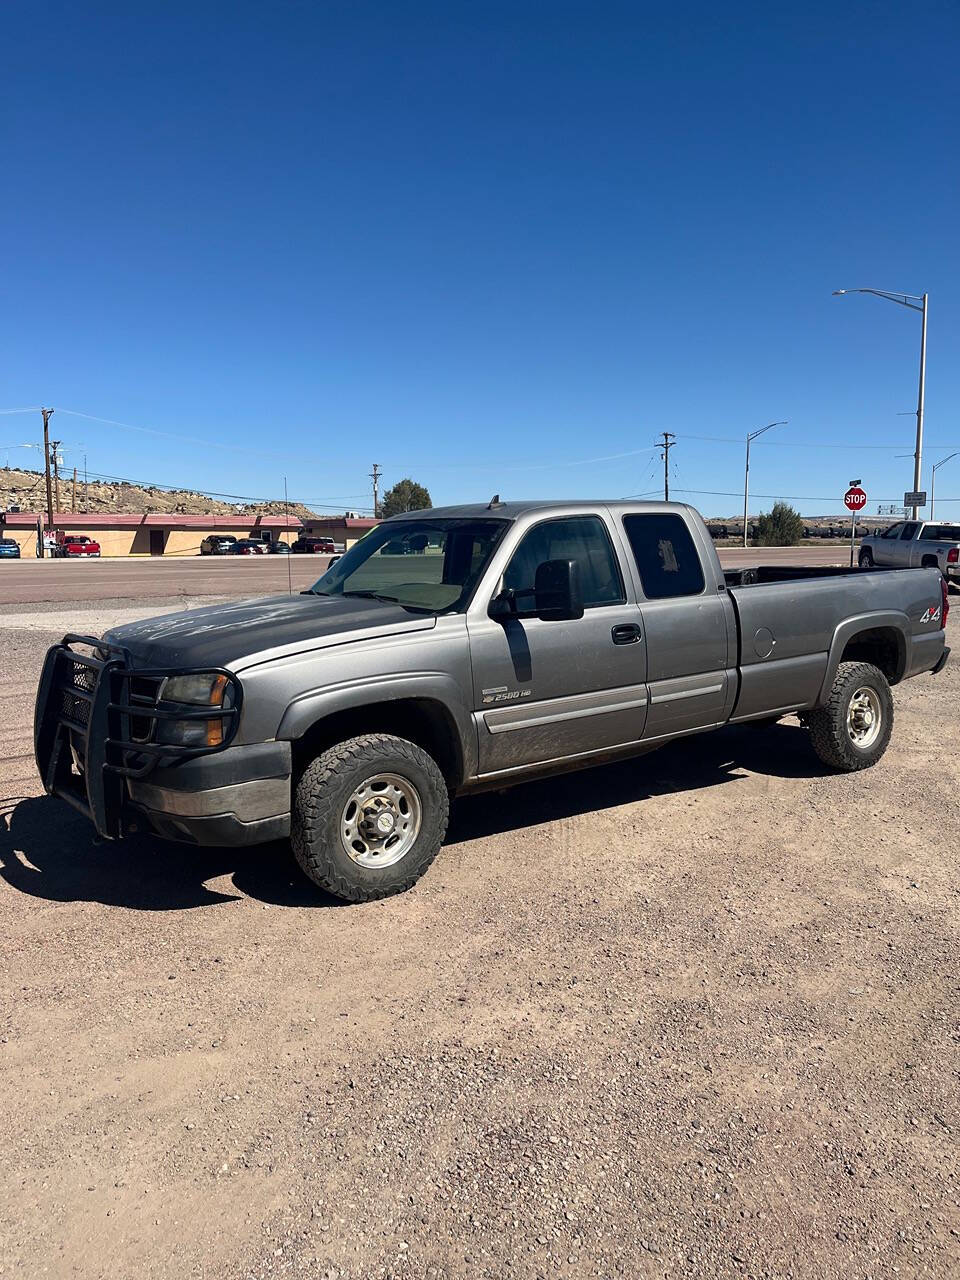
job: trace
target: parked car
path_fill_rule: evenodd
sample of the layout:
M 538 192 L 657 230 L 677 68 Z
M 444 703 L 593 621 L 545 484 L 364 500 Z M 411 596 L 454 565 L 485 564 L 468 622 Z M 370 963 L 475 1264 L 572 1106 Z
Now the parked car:
M 21 553 L 19 543 L 15 540 L 11 538 L 0 538 L 0 558 L 21 558 Z
M 270 541 L 267 545 L 268 554 L 290 554 L 291 548 L 289 544 L 279 539 Z
M 291 549 L 294 553 L 303 554 L 335 554 L 335 546 L 332 539 L 324 537 L 305 536 L 297 539 L 293 544 Z
M 203 539 L 200 545 L 200 555 L 220 555 L 231 554 L 238 540 L 235 535 L 223 534 L 213 534 Z
M 405 890 L 428 868 L 444 841 L 450 796 L 651 750 L 679 737 L 730 724 L 799 715 L 823 764 L 847 773 L 874 765 L 886 751 L 893 727 L 892 684 L 945 666 L 946 582 L 935 568 L 866 572 L 855 568 L 764 566 L 724 572 L 701 517 L 684 503 L 502 503 L 413 512 L 389 519 L 356 544 L 306 592 L 203 608 L 120 626 L 100 637 L 71 637 L 49 649 L 37 691 L 35 753 L 44 788 L 87 813 L 105 839 L 142 829 L 203 845 L 253 844 L 290 836 L 297 861 L 313 883 L 346 900 L 365 901 Z M 417 543 L 426 534 L 438 554 L 385 556 L 390 542 Z M 111 714 L 125 683 L 137 709 L 129 718 Z
M 68 534 L 57 529 L 55 536 L 56 549 L 53 554 L 59 557 L 68 558 L 98 558 L 101 554 L 100 544 L 87 536 Z
M 912 521 L 898 522 L 881 533 L 866 536 L 862 539 L 859 560 L 860 567 L 885 566 L 911 567 L 920 566 L 938 567 L 951 587 L 960 588 L 960 522 Z
M 267 546 L 265 542 L 255 539 L 244 538 L 236 540 L 232 549 L 232 554 L 251 555 L 263 555 L 267 553 Z

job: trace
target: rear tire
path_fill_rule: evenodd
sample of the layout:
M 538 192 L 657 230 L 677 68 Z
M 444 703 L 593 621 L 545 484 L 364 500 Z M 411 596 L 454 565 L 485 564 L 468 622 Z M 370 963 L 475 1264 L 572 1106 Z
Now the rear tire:
M 449 796 L 445 781 L 434 759 L 416 744 L 389 734 L 365 734 L 333 745 L 312 761 L 300 776 L 293 798 L 291 845 L 299 866 L 314 884 L 347 902 L 364 902 L 399 893 L 411 887 L 430 866 L 442 843 L 448 822 Z
M 871 663 L 840 662 L 826 704 L 808 713 L 806 720 L 815 752 L 823 763 L 838 771 L 851 772 L 872 766 L 884 755 L 893 729 L 894 709 L 890 687 L 883 673 Z
M 874 562 L 871 550 L 868 548 L 862 548 L 859 554 L 859 566 L 863 569 L 868 569 L 874 567 Z

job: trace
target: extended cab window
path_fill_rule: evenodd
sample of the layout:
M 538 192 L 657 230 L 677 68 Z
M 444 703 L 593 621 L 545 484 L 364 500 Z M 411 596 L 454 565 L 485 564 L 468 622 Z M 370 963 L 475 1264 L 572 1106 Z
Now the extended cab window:
M 578 561 L 585 607 L 622 603 L 625 599 L 618 563 L 605 524 L 597 515 L 550 520 L 536 526 L 525 535 L 514 554 L 504 574 L 502 588 L 532 596 L 537 566 L 543 562 L 560 559 Z
M 703 591 L 705 584 L 701 562 L 687 525 L 681 516 L 675 513 L 650 513 L 624 516 L 623 524 L 638 567 L 644 594 L 650 600 L 698 594 Z
M 952 524 L 926 524 L 920 534 L 920 540 L 945 541 L 953 541 L 960 542 L 960 525 Z

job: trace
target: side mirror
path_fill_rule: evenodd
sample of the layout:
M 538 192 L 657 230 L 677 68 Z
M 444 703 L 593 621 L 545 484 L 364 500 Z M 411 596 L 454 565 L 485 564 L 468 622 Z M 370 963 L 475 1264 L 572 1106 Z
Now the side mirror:
M 545 621 L 559 621 L 579 619 L 583 616 L 584 608 L 578 561 L 557 559 L 541 563 L 536 569 L 534 590 L 536 616 Z

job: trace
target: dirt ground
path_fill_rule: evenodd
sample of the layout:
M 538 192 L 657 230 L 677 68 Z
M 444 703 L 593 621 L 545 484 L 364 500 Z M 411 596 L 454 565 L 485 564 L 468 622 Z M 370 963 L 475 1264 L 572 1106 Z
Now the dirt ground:
M 458 802 L 446 848 L 414 891 L 380 903 L 345 907 L 317 897 L 281 845 L 249 850 L 196 850 L 149 840 L 97 846 L 84 819 L 40 794 L 29 742 L 38 664 L 64 619 L 49 605 L 50 619 L 0 615 L 0 1083 L 0 1274 L 13 1277 L 245 1280 L 249 1277 L 725 1277 L 945 1277 L 960 1274 L 957 889 L 960 852 L 960 666 L 898 687 L 893 743 L 881 765 L 858 776 L 825 776 L 795 719 L 767 729 L 734 729 L 678 743 L 644 759 Z M 955 596 L 950 638 L 960 657 L 960 600 Z M 79 616 L 104 627 L 110 602 Z

